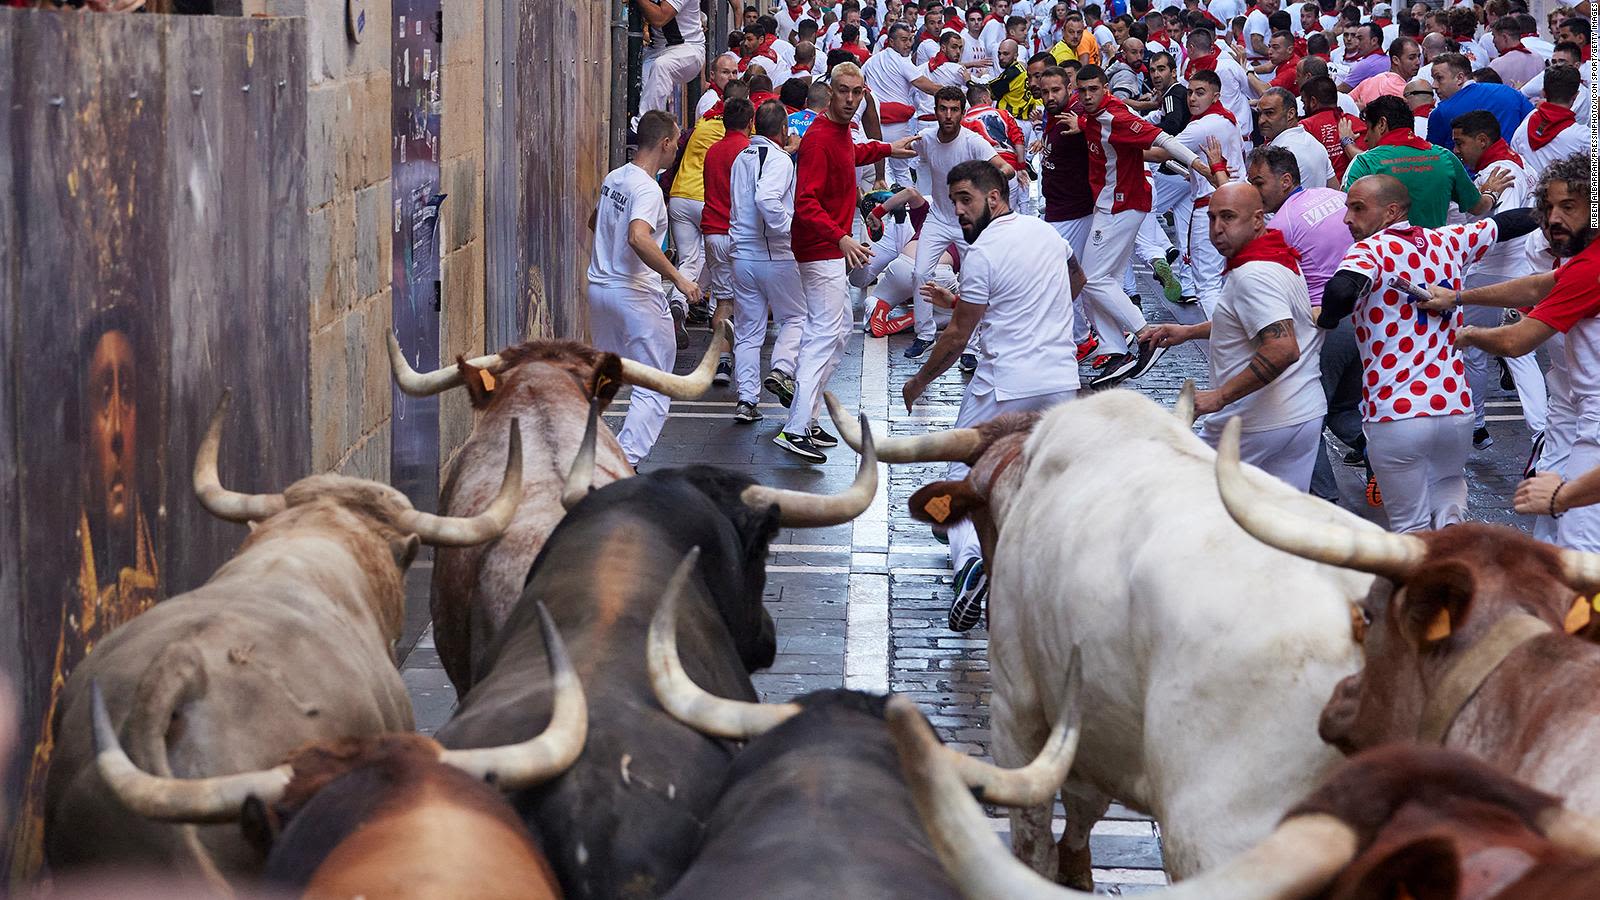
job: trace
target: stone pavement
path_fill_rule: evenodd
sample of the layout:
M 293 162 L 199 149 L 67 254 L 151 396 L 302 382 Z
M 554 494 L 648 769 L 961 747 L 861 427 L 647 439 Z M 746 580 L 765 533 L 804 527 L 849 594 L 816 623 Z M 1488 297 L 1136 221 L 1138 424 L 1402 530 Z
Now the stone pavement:
M 754 677 L 764 700 L 777 702 L 811 690 L 842 685 L 865 690 L 903 692 L 916 700 L 945 740 L 969 753 L 987 755 L 989 678 L 984 630 L 955 635 L 945 627 L 952 579 L 947 550 L 905 512 L 910 494 L 922 484 L 943 477 L 944 464 L 885 467 L 888 478 L 871 510 L 853 524 L 823 529 L 783 530 L 771 549 L 765 600 L 777 623 L 779 655 L 773 668 Z M 699 462 L 740 470 L 770 485 L 816 491 L 837 491 L 853 478 L 857 457 L 841 444 L 824 466 L 809 466 L 771 444 L 785 411 L 765 395 L 765 421 L 749 426 L 733 422 L 734 390 L 715 388 L 698 402 L 675 403 L 659 444 L 642 470 Z M 883 341 L 854 332 L 832 388 L 851 409 L 860 408 L 896 436 L 952 425 L 964 386 L 954 369 L 934 384 L 909 416 L 898 398 L 901 386 L 921 364 L 902 357 L 909 333 Z M 1134 893 L 1163 883 L 1158 828 L 1148 818 L 1115 806 L 1091 837 L 1098 885 L 1102 893 Z M 1497 442 L 1468 463 L 1473 517 L 1517 524 L 1508 506 L 1529 446 L 1514 395 L 1497 395 L 1490 415 Z M 429 734 L 450 717 L 455 695 L 439 664 L 427 626 L 427 587 L 432 561 L 425 557 L 416 563 L 408 580 L 408 622 L 403 673 L 415 704 L 419 729 Z M 1186 377 L 1207 384 L 1207 366 L 1197 347 L 1173 349 L 1151 374 L 1128 386 L 1170 406 Z M 1336 464 L 1346 505 L 1381 521 L 1381 512 L 1365 507 L 1363 471 Z M 701 329 L 681 358 L 680 372 L 695 363 L 709 336 Z M 1153 321 L 1172 319 L 1164 300 L 1144 302 Z M 614 426 L 628 407 L 624 394 L 606 415 Z M 1145 297 L 1160 297 L 1145 271 L 1138 273 Z M 992 819 L 996 832 L 1009 831 L 1005 818 Z

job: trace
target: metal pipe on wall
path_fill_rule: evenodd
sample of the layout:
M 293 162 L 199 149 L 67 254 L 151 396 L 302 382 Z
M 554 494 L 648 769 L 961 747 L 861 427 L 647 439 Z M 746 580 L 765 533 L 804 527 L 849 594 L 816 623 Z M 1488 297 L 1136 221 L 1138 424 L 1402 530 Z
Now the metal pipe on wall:
M 627 162 L 627 138 L 629 127 L 630 109 L 629 96 L 632 79 L 631 72 L 629 78 L 613 79 L 610 109 L 609 169 L 614 170 Z M 615 72 L 619 63 L 630 63 L 628 32 L 629 0 L 613 0 L 610 32 L 612 68 Z

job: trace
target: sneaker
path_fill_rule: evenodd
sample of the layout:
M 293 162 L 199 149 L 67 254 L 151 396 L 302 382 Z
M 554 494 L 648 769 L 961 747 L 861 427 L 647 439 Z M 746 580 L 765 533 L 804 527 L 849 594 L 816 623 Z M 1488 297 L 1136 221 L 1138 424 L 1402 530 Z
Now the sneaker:
M 1108 354 L 1101 354 L 1094 357 L 1090 361 L 1090 366 L 1097 369 L 1101 369 L 1107 366 L 1116 357 Z
M 1382 496 L 1375 475 L 1369 472 L 1366 482 L 1365 494 L 1367 504 L 1371 507 L 1381 507 L 1383 504 Z
M 776 396 L 780 404 L 785 408 L 789 408 L 794 398 L 795 384 L 794 377 L 781 370 L 772 369 L 763 381 L 763 387 Z
M 1111 356 L 1098 375 L 1090 380 L 1089 385 L 1090 389 L 1098 389 L 1112 387 L 1128 377 L 1138 365 L 1140 356 L 1129 353 Z
M 1194 295 L 1182 295 L 1176 302 L 1183 305 L 1193 305 L 1199 303 L 1199 298 Z
M 1140 295 L 1136 294 L 1127 295 L 1134 308 L 1142 311 L 1142 299 Z
M 733 417 L 735 421 L 743 423 L 753 423 L 765 418 L 755 403 L 740 400 L 736 405 Z
M 689 304 L 685 320 L 688 325 L 700 326 L 709 324 L 713 316 L 709 303 Z
M 960 355 L 958 365 L 961 372 L 968 374 L 974 373 L 977 367 L 978 361 L 975 354 L 965 353 Z
M 1366 464 L 1365 447 L 1365 443 L 1364 438 L 1358 438 L 1352 450 L 1345 454 L 1342 459 L 1343 463 L 1348 466 L 1358 466 Z
M 1178 303 L 1182 295 L 1182 287 L 1172 270 L 1170 263 L 1165 258 L 1158 258 L 1151 261 L 1151 266 L 1156 279 L 1161 285 L 1166 298 L 1169 302 Z
M 1094 350 L 1098 348 L 1099 343 L 1097 338 L 1092 334 L 1085 340 L 1076 344 L 1076 359 L 1081 364 Z
M 987 593 L 987 579 L 981 559 L 975 558 L 966 563 L 956 575 L 954 586 L 955 595 L 949 613 L 948 625 L 951 630 L 957 632 L 967 632 L 977 625 L 983 615 L 983 606 Z
M 909 310 L 901 315 L 888 318 L 884 331 L 885 336 L 899 333 L 913 327 L 915 319 L 914 313 Z
M 819 425 L 813 425 L 808 433 L 808 436 L 812 443 L 822 448 L 832 448 L 838 446 L 838 439 L 826 431 Z
M 1537 472 L 1537 464 L 1544 448 L 1546 436 L 1545 432 L 1541 431 L 1534 433 L 1531 443 L 1530 454 L 1524 469 L 1523 478 L 1525 479 L 1534 477 Z
M 887 328 L 891 307 L 887 301 L 878 300 L 868 318 L 866 324 L 866 331 L 874 337 L 879 338 L 887 337 L 888 332 Z
M 919 338 L 914 338 L 903 354 L 904 358 L 909 359 L 916 359 L 921 357 L 930 349 L 934 342 L 933 340 L 926 340 Z
M 1166 348 L 1157 346 L 1149 342 L 1140 342 L 1138 345 L 1137 364 L 1133 370 L 1126 376 L 1130 379 L 1137 379 L 1148 373 L 1166 352 Z
M 1497 358 L 1500 370 L 1500 377 L 1499 382 L 1501 389 L 1508 392 L 1515 390 L 1516 384 L 1510 369 L 1503 358 Z
M 774 439 L 775 444 L 811 463 L 822 463 L 827 461 L 827 457 L 807 435 L 797 435 L 781 430 Z
M 689 337 L 685 325 L 687 313 L 684 307 L 675 303 L 670 305 L 670 310 L 673 322 L 677 350 L 685 350 L 689 345 Z
M 1494 444 L 1494 440 L 1486 426 L 1475 429 L 1473 433 L 1473 445 L 1475 449 L 1480 450 L 1486 449 Z
M 719 361 L 712 380 L 713 385 L 718 386 L 727 386 L 731 382 L 733 367 L 732 360 L 727 357 L 723 357 Z
M 1169 247 L 1166 252 L 1165 258 L 1169 265 L 1177 263 L 1182 254 L 1177 247 Z M 1170 211 L 1164 214 L 1168 224 L 1171 225 L 1173 213 Z

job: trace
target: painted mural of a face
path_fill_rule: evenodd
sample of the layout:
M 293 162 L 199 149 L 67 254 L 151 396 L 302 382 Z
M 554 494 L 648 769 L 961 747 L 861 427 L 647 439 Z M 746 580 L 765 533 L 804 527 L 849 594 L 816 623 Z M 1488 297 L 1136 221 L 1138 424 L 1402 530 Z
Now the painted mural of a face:
M 88 399 L 89 403 L 90 479 L 88 503 L 98 506 L 106 526 L 131 538 L 131 523 L 136 485 L 135 453 L 138 419 L 135 395 L 134 348 L 127 335 L 119 330 L 110 330 L 99 336 L 89 363 Z

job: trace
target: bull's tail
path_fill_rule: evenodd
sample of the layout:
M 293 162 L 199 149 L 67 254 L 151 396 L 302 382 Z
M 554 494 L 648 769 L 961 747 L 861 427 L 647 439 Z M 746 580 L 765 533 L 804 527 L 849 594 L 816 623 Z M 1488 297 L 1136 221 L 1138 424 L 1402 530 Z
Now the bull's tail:
M 153 774 L 164 777 L 174 777 L 168 753 L 168 737 L 181 706 L 204 695 L 207 685 L 207 675 L 202 651 L 191 640 L 180 640 L 167 646 L 149 664 L 135 689 L 134 714 L 127 723 L 128 749 L 135 762 Z M 206 882 L 223 896 L 233 897 L 230 886 L 201 840 L 195 824 L 178 825 L 184 848 L 188 851 L 194 868 Z

